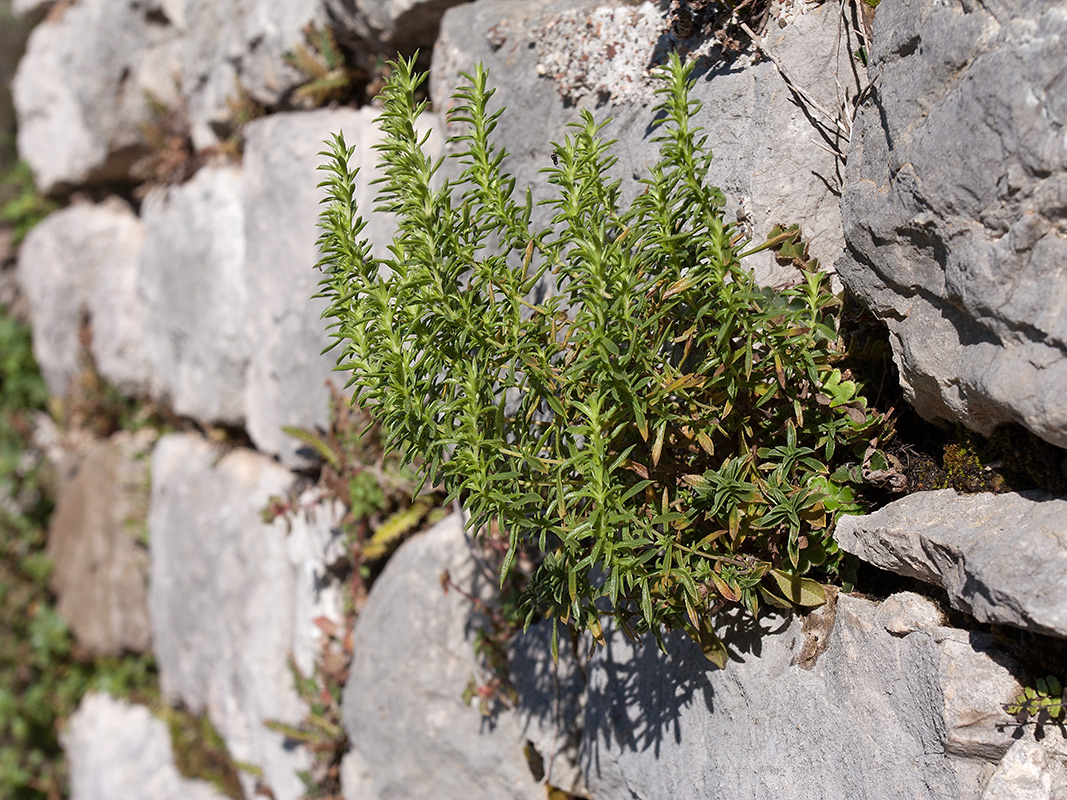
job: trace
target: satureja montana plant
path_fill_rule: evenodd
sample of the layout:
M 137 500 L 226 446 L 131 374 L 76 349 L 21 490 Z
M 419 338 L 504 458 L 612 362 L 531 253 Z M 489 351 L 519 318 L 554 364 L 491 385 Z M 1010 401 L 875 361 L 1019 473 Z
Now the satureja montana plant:
M 727 651 L 715 632 L 715 612 L 738 602 L 755 615 L 762 600 L 780 606 L 821 604 L 823 587 L 804 573 L 833 574 L 840 558 L 830 533 L 837 513 L 860 510 L 854 491 L 884 423 L 838 369 L 833 297 L 824 276 L 812 268 L 795 288 L 761 289 L 742 262 L 743 237 L 723 219 L 724 195 L 704 182 L 711 158 L 693 118 L 701 105 L 689 97 L 692 69 L 674 56 L 659 74 L 657 136 L 661 154 L 637 199 L 623 209 L 603 128 L 587 111 L 555 149 L 554 165 L 543 170 L 556 194 L 543 202 L 553 213 L 548 228 L 535 229 L 532 192 L 516 195 L 514 179 L 501 169 L 506 153 L 490 140 L 501 111 L 490 112 L 486 71 L 479 65 L 453 97 L 459 178 L 435 181 L 444 161 L 426 156 L 417 121 L 427 104 L 415 98 L 422 80 L 411 60 L 395 63 L 384 96 L 377 211 L 395 214 L 400 222 L 387 259 L 374 258 L 354 201 L 357 177 L 350 164 L 353 153 L 339 133 L 328 146 L 320 251 L 332 335 L 340 346 L 339 369 L 351 371 L 356 401 L 381 421 L 390 447 L 422 461 L 425 478 L 442 484 L 470 510 L 472 527 L 495 526 L 511 543 L 500 574 L 506 574 L 518 549 L 538 549 L 543 555 L 526 588 L 522 607 L 526 625 L 543 615 L 552 620 L 555 656 L 560 623 L 603 640 L 602 620 L 610 618 L 629 636 L 681 627 L 721 666 Z M 536 302 L 534 288 L 551 279 L 557 291 Z

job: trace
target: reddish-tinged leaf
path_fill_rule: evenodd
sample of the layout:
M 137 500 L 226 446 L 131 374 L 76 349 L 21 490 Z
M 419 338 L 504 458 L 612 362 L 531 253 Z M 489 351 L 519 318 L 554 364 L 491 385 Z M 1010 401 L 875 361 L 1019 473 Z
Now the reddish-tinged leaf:
M 728 600 L 735 602 L 740 599 L 740 593 L 728 584 L 715 572 L 711 573 L 712 582 L 719 593 Z
M 313 621 L 316 626 L 328 637 L 333 638 L 337 636 L 339 627 L 335 622 L 324 616 L 318 616 Z

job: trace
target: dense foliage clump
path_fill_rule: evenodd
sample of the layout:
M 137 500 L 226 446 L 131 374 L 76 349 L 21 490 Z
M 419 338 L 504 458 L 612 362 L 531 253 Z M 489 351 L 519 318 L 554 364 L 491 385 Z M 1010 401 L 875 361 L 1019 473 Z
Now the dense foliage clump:
M 560 623 L 602 639 L 602 620 L 609 618 L 630 635 L 682 627 L 721 665 L 726 653 L 714 630 L 714 612 L 737 602 L 755 614 L 762 600 L 783 606 L 822 602 L 821 586 L 804 574 L 832 575 L 840 558 L 830 534 L 837 513 L 860 510 L 854 490 L 866 469 L 885 468 L 876 447 L 882 423 L 835 364 L 839 348 L 827 279 L 807 260 L 800 285 L 779 291 L 759 287 L 743 263 L 745 241 L 723 216 L 724 195 L 704 182 L 711 156 L 692 121 L 701 104 L 689 98 L 692 68 L 675 57 L 660 75 L 656 124 L 660 155 L 636 200 L 623 208 L 603 125 L 586 112 L 554 150 L 553 166 L 546 166 L 551 224 L 543 230 L 533 226 L 534 200 L 501 168 L 506 154 L 490 141 L 501 111 L 491 112 L 487 75 L 479 66 L 455 96 L 457 180 L 435 180 L 444 162 L 425 155 L 416 121 L 424 109 L 412 61 L 395 63 L 384 97 L 377 211 L 397 214 L 400 226 L 386 259 L 373 257 L 354 201 L 357 175 L 349 165 L 353 151 L 338 134 L 325 154 L 327 205 L 321 219 L 322 284 L 340 353 L 339 368 L 351 371 L 356 401 L 382 422 L 389 446 L 423 463 L 426 479 L 442 483 L 471 510 L 471 526 L 499 529 L 510 544 L 501 575 L 521 548 L 539 553 L 522 605 L 525 622 L 547 615 L 557 632 Z M 803 254 L 796 231 L 777 231 L 776 245 Z M 542 301 L 534 290 L 548 281 L 556 288 Z

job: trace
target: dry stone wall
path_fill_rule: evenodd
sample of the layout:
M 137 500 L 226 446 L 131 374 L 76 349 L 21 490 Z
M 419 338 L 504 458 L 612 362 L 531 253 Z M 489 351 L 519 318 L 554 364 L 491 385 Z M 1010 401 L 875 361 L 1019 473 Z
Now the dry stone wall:
M 920 413 L 984 431 L 1012 419 L 1059 446 L 1064 439 L 1065 242 L 1067 13 L 1059 2 L 882 0 L 875 15 L 869 74 L 855 54 L 864 44 L 859 4 L 790 0 L 772 3 L 757 46 L 736 49 L 707 31 L 683 41 L 671 31 L 667 3 L 602 0 L 321 0 L 86 0 L 53 4 L 22 0 L 18 11 L 48 5 L 14 81 L 20 150 L 43 190 L 70 201 L 32 231 L 19 252 L 17 278 L 34 322 L 34 350 L 52 393 L 64 396 L 90 367 L 125 393 L 164 403 L 188 430 L 224 424 L 245 444 L 224 445 L 193 432 L 167 434 L 152 445 L 151 472 L 135 479 L 123 439 L 91 445 L 61 502 L 52 541 L 60 604 L 83 643 L 102 652 L 152 647 L 166 699 L 208 713 L 245 771 L 245 795 L 297 800 L 311 755 L 265 722 L 297 723 L 306 711 L 287 672 L 289 656 L 309 675 L 322 634 L 314 619 L 339 620 L 343 604 L 330 565 L 338 558 L 340 508 L 305 494 L 291 528 L 260 518 L 270 495 L 296 496 L 313 459 L 282 426 L 326 427 L 332 360 L 315 286 L 318 151 L 335 130 L 356 146 L 361 209 L 373 206 L 375 108 L 296 109 L 287 99 L 304 78 L 284 55 L 303 42 L 308 25 L 328 25 L 369 59 L 396 47 L 432 49 L 430 148 L 448 154 L 450 95 L 477 60 L 490 68 L 509 171 L 543 199 L 553 145 L 584 108 L 613 119 L 624 196 L 632 197 L 653 156 L 651 70 L 674 49 L 699 63 L 695 93 L 714 158 L 708 180 L 724 189 L 731 217 L 758 239 L 779 223 L 801 225 L 815 255 L 887 325 L 905 393 Z M 1002 708 L 1032 675 L 980 621 L 1026 629 L 1040 642 L 1067 637 L 1062 561 L 1067 523 L 1063 498 L 918 493 L 837 529 L 840 546 L 883 569 L 931 583 L 947 600 L 900 591 L 882 600 L 844 593 L 805 617 L 731 618 L 732 661 L 715 673 L 687 640 L 668 636 L 666 654 L 614 633 L 590 661 L 569 651 L 553 665 L 542 625 L 509 645 L 517 701 L 485 719 L 460 696 L 481 668 L 471 649 L 482 621 L 463 593 L 441 594 L 441 571 L 473 597 L 492 596 L 492 574 L 454 515 L 400 548 L 377 580 L 357 623 L 343 715 L 351 747 L 342 772 L 346 800 L 543 798 L 546 784 L 594 800 L 733 796 L 755 798 L 1067 798 L 1067 746 L 1014 724 Z M 76 798 L 211 797 L 210 789 L 181 782 L 165 756 L 166 741 L 147 710 L 90 696 L 66 736 Z M 148 154 L 162 105 L 179 113 L 198 169 L 188 180 L 133 196 L 133 165 Z M 148 597 L 139 545 L 117 535 L 127 504 L 147 506 Z M 242 159 L 225 158 L 241 97 L 274 112 L 243 126 Z M 789 281 L 794 274 L 764 253 L 752 263 L 765 285 Z M 382 254 L 396 223 L 375 212 L 366 232 Z M 88 586 L 84 566 L 100 557 L 108 583 Z
M 1067 141 L 1062 133 L 1067 115 L 1067 79 L 1062 68 L 1067 40 L 1067 9 L 1051 0 L 945 4 L 931 0 L 891 2 L 876 15 L 871 63 L 874 86 L 857 119 L 842 206 L 849 249 L 838 265 L 844 282 L 887 321 L 907 398 L 925 417 L 955 420 L 987 434 L 1000 422 L 1015 421 L 1061 447 L 1067 446 L 1067 282 L 1067 231 Z

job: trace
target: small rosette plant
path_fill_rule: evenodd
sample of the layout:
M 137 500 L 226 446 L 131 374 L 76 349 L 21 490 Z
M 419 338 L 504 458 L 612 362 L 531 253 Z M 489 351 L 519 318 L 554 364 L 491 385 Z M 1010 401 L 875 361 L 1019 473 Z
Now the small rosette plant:
M 434 180 L 445 160 L 427 157 L 417 121 L 426 104 L 415 99 L 422 80 L 409 61 L 396 62 L 384 94 L 377 210 L 395 214 L 400 222 L 387 259 L 374 258 L 354 201 L 357 175 L 349 166 L 353 152 L 338 134 L 325 153 L 327 203 L 321 218 L 322 287 L 342 369 L 351 372 L 356 402 L 378 417 L 392 447 L 421 462 L 426 479 L 442 484 L 469 509 L 475 529 L 491 523 L 510 539 L 502 579 L 520 548 L 540 553 L 522 599 L 525 622 L 551 618 L 555 653 L 561 624 L 601 641 L 606 618 L 630 635 L 681 628 L 700 642 L 709 658 L 722 666 L 727 652 L 715 632 L 715 612 L 735 603 L 757 614 L 762 601 L 783 607 L 822 603 L 823 587 L 807 574 L 833 575 L 840 558 L 830 533 L 837 514 L 861 510 L 855 490 L 884 422 L 835 366 L 839 351 L 828 281 L 808 260 L 799 285 L 782 290 L 762 289 L 742 262 L 745 255 L 772 245 L 803 253 L 796 230 L 777 231 L 774 239 L 748 251 L 737 229 L 723 220 L 724 195 L 704 182 L 711 156 L 693 120 L 701 105 L 689 96 L 692 68 L 673 56 L 659 74 L 656 136 L 661 153 L 634 202 L 623 208 L 603 127 L 587 111 L 554 148 L 553 165 L 545 168 L 551 224 L 534 227 L 534 197 L 503 170 L 506 154 L 490 138 L 502 111 L 490 112 L 486 72 L 479 66 L 453 97 L 455 180 Z M 556 289 L 539 302 L 534 289 L 548 280 Z

